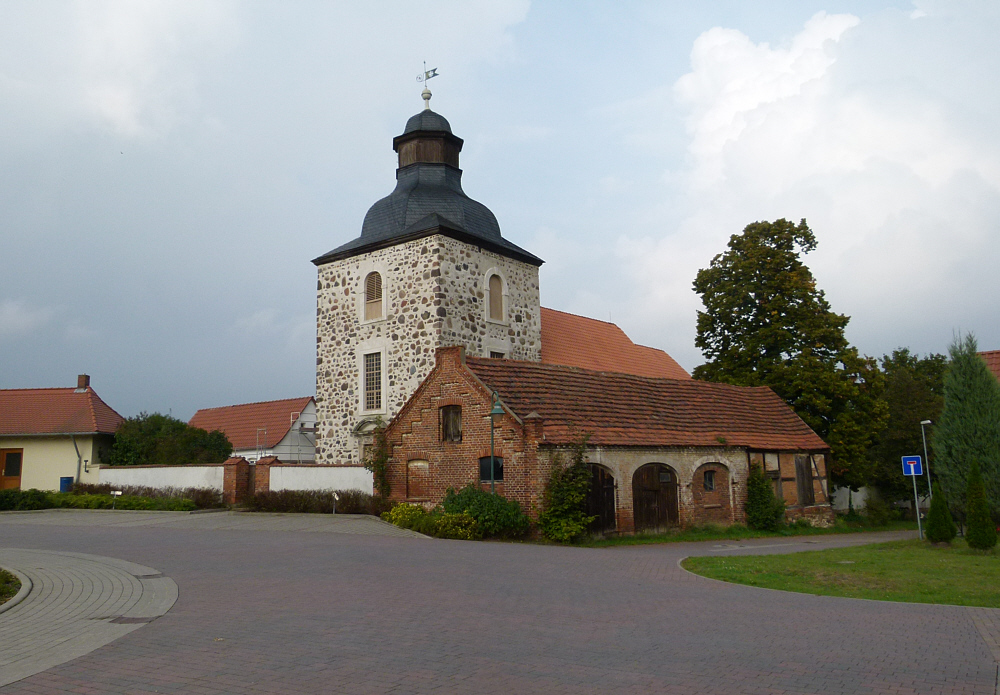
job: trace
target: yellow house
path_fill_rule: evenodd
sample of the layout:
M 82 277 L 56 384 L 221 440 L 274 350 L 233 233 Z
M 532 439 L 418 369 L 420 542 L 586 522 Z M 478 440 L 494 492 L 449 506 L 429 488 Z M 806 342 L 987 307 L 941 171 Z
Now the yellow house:
M 0 489 L 22 489 L 59 490 L 74 482 L 97 483 L 99 463 L 107 460 L 113 440 L 113 434 L 124 418 L 106 404 L 90 387 L 90 376 L 79 375 L 77 388 L 9 389 L 0 390 Z

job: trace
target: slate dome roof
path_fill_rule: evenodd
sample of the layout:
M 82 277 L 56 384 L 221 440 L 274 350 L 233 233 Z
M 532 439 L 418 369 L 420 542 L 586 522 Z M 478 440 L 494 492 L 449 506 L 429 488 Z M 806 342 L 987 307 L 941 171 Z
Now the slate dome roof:
M 429 109 L 424 109 L 419 113 L 409 118 L 404 129 L 403 135 L 418 131 L 441 132 L 453 133 L 452 132 L 449 122 L 441 115 Z
M 509 257 L 540 266 L 543 261 L 527 251 L 503 238 L 495 215 L 484 205 L 467 196 L 461 186 L 462 171 L 455 166 L 441 162 L 419 161 L 397 169 L 397 182 L 394 191 L 372 205 L 365 217 L 359 237 L 313 260 L 316 265 L 361 254 L 379 248 L 383 248 L 435 233 L 440 233 L 488 248 Z M 450 125 L 444 117 L 430 110 L 426 109 L 408 119 L 403 135 L 410 140 L 425 132 L 433 139 L 441 137 L 442 132 L 453 138 Z

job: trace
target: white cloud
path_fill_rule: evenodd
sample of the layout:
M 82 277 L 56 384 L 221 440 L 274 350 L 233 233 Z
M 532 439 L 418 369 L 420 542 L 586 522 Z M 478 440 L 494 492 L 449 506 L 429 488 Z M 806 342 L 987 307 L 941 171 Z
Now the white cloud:
M 819 239 L 819 249 L 805 258 L 837 311 L 853 316 L 848 335 L 866 352 L 879 354 L 899 345 L 942 350 L 957 320 L 993 341 L 1000 338 L 992 324 L 969 326 L 970 317 L 996 315 L 988 307 L 999 285 L 994 272 L 1000 250 L 1000 160 L 996 136 L 982 129 L 964 127 L 965 104 L 943 96 L 948 91 L 939 76 L 904 74 L 903 64 L 924 49 L 910 17 L 903 13 L 880 17 L 877 30 L 853 16 L 816 14 L 786 47 L 772 47 L 731 29 L 714 28 L 702 34 L 692 45 L 691 71 L 675 83 L 676 98 L 687 117 L 689 161 L 680 181 L 686 195 L 680 227 L 661 236 L 622 238 L 618 254 L 639 269 L 637 292 L 653 299 L 660 329 L 684 333 L 682 343 L 693 340 L 697 298 L 690 289 L 695 273 L 725 248 L 728 238 L 754 220 L 806 217 Z M 919 24 L 920 31 L 955 32 L 955 25 L 928 14 Z M 956 71 L 965 67 L 955 56 L 941 55 Z M 958 95 L 973 102 L 976 93 Z
M 0 302 L 0 340 L 8 340 L 29 334 L 46 324 L 51 318 L 54 313 L 52 309 L 32 307 L 22 300 L 16 299 L 5 299 Z

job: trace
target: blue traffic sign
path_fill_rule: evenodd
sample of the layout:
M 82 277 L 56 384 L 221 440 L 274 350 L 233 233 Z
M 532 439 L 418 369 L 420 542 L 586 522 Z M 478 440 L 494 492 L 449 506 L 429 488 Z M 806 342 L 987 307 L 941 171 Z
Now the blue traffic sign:
M 902 464 L 904 476 L 918 476 L 922 475 L 922 462 L 920 456 L 902 456 Z

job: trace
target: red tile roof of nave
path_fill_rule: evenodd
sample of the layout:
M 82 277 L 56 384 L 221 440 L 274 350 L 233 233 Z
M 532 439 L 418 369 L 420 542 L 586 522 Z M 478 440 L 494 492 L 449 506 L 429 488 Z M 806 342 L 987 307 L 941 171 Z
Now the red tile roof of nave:
M 124 419 L 100 398 L 91 388 L 84 389 L 64 388 L 12 389 L 0 390 L 0 435 L 40 435 L 113 433 Z
M 624 332 L 615 324 L 541 307 L 541 363 L 571 366 L 600 371 L 614 372 L 649 377 L 677 379 L 690 379 L 689 375 L 675 360 L 662 350 L 634 344 Z
M 990 371 L 1000 380 L 1000 350 L 994 350 L 992 351 L 984 351 L 978 353 L 985 361 Z
M 787 450 L 818 450 L 829 448 L 769 387 L 743 387 L 684 379 L 661 379 L 538 363 L 466 357 L 466 364 L 489 388 L 497 391 L 503 402 L 522 418 L 535 411 L 543 418 L 546 441 L 553 444 L 572 443 L 585 433 L 590 435 L 590 444 L 612 446 L 717 446 L 724 444 L 753 448 Z
M 258 445 L 257 436 L 258 427 L 266 430 L 266 441 L 261 443 L 265 448 L 272 448 L 287 434 L 293 423 L 291 414 L 300 413 L 313 398 L 305 397 L 201 409 L 197 411 L 188 424 L 208 431 L 219 430 L 223 431 L 236 450 L 254 449 Z

